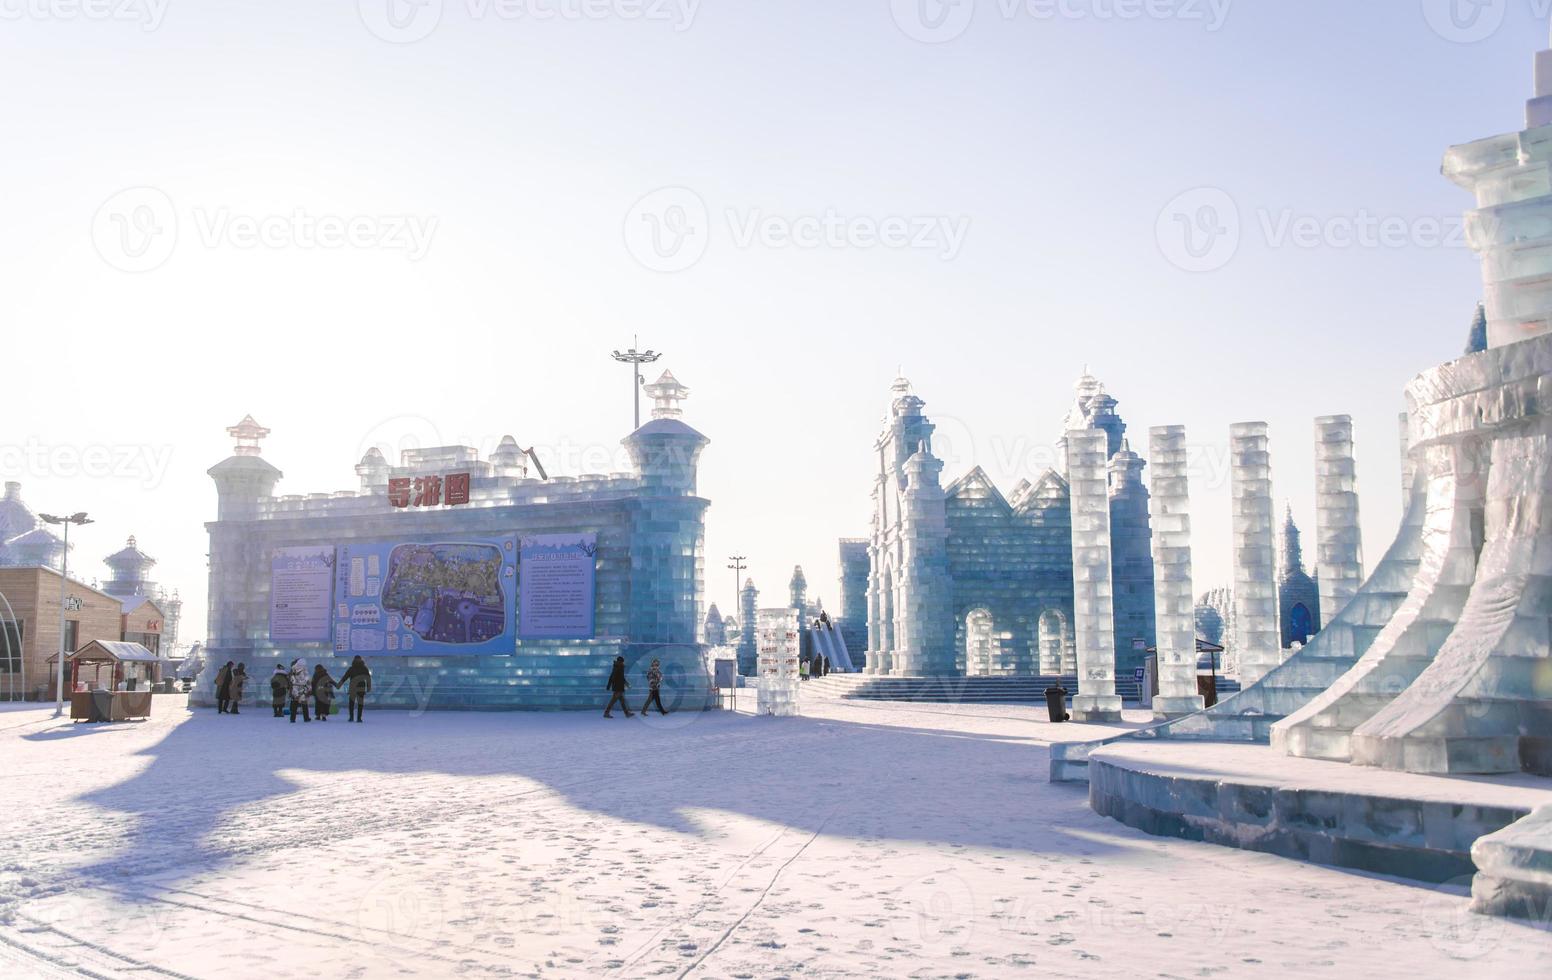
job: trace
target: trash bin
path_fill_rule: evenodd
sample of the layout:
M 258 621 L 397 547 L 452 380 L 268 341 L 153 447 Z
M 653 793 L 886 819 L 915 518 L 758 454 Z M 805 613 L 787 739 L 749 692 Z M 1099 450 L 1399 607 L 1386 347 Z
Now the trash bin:
M 96 689 L 91 692 L 91 710 L 88 722 L 103 722 L 112 720 L 112 692 L 104 689 Z
M 1066 710 L 1066 700 L 1068 692 L 1062 687 L 1058 685 L 1046 689 L 1045 694 L 1048 708 L 1049 720 L 1054 723 L 1062 723 L 1068 721 L 1070 717 Z
M 1211 708 L 1217 703 L 1216 682 L 1216 676 L 1211 674 L 1198 674 L 1197 680 L 1199 694 L 1203 697 L 1204 708 Z

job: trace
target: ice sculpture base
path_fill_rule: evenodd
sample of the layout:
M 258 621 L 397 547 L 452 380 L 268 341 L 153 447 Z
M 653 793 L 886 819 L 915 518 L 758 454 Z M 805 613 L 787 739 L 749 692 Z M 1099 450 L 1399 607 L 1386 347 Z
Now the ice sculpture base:
M 1122 721 L 1122 698 L 1117 695 L 1085 695 L 1081 694 L 1073 698 L 1071 714 L 1072 721 L 1080 723 L 1117 723 Z
M 1161 721 L 1168 721 L 1205 711 L 1205 700 L 1199 695 L 1182 697 L 1169 697 L 1155 696 L 1152 701 L 1155 719 Z

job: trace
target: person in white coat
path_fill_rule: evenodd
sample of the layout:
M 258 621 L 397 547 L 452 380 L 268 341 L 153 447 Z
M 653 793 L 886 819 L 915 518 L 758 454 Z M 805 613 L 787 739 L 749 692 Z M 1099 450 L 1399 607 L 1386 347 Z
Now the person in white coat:
M 310 722 L 309 701 L 312 696 L 312 683 L 311 678 L 302 659 L 298 658 L 292 662 L 289 673 L 289 696 L 290 722 L 294 724 L 299 705 L 305 722 Z

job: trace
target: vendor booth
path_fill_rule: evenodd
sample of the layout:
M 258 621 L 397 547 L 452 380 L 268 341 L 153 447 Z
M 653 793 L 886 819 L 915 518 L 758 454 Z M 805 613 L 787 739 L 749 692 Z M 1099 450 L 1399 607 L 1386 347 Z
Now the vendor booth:
M 148 718 L 151 712 L 152 688 L 160 679 L 162 660 L 140 643 L 92 640 L 85 644 L 67 658 L 72 720 L 99 721 L 120 721 L 135 718 Z M 58 655 L 51 659 L 51 670 L 57 669 Z M 88 670 L 92 673 L 89 681 L 83 676 Z

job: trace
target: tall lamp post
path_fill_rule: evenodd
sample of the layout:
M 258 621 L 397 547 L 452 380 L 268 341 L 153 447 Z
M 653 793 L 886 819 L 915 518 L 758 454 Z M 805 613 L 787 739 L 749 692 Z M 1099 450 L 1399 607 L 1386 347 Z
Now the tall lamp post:
M 59 630 L 60 635 L 59 648 L 59 665 L 56 680 L 56 718 L 63 714 L 63 700 L 66 652 L 65 647 L 65 633 L 68 575 L 69 526 L 74 525 L 86 525 L 94 522 L 83 512 L 79 512 L 63 517 L 41 513 L 38 517 L 46 523 L 53 525 L 64 525 L 61 572 Z
M 640 428 L 640 388 L 646 379 L 640 374 L 640 365 L 657 361 L 663 355 L 652 350 L 638 351 L 635 345 L 639 343 L 639 337 L 633 336 L 633 346 L 625 352 L 616 350 L 611 353 L 614 360 L 632 365 L 633 380 L 634 424 L 633 431 Z
M 742 616 L 740 584 L 742 577 L 742 572 L 748 567 L 745 563 L 747 556 L 730 556 L 730 563 L 727 567 L 735 572 L 735 600 L 733 608 Z

